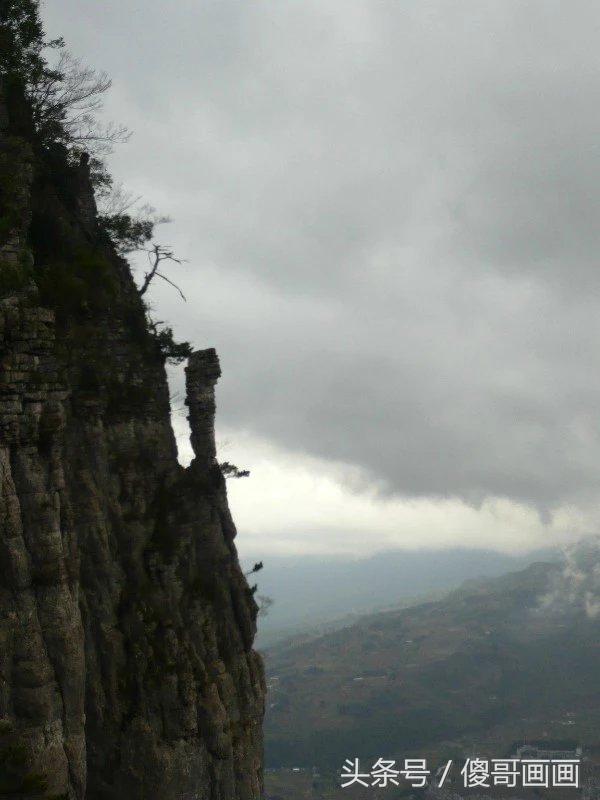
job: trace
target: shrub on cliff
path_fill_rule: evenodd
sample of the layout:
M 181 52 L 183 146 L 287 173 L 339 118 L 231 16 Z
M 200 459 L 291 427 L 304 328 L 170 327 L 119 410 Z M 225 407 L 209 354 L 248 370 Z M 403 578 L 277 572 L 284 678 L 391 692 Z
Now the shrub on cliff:
M 7 80 L 17 80 L 25 85 L 31 85 L 40 80 L 45 73 L 49 71 L 45 60 L 42 54 L 45 48 L 62 45 L 62 40 L 46 41 L 39 14 L 38 3 L 33 0 L 0 0 L 0 74 Z

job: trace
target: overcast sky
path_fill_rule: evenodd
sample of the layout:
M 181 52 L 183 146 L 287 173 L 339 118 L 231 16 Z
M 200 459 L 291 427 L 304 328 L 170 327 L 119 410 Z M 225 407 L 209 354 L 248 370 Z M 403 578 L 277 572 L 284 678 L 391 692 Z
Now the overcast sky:
M 600 4 L 575 0 L 427 2 L 423 0 L 143 0 L 48 0 L 43 9 L 50 35 L 64 35 L 73 53 L 114 77 L 106 113 L 135 132 L 110 160 L 115 175 L 174 221 L 157 235 L 191 263 L 171 271 L 189 299 L 185 305 L 168 286 L 152 288 L 157 316 L 172 321 L 179 337 L 219 351 L 224 373 L 218 391 L 218 424 L 222 458 L 252 470 L 251 478 L 229 484 L 243 552 L 314 552 L 359 555 L 391 547 L 476 545 L 518 552 L 597 531 L 600 501 L 600 224 Z M 183 460 L 190 455 L 181 413 L 176 418 Z

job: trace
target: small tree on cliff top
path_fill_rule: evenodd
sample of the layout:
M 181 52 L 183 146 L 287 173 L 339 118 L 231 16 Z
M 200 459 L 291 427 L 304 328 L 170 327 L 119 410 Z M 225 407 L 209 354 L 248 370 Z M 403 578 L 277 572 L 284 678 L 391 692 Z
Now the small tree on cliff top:
M 78 162 L 83 152 L 90 155 L 91 176 L 100 202 L 99 227 L 110 240 L 121 255 L 144 249 L 151 264 L 138 291 L 142 297 L 156 277 L 173 286 L 185 298 L 180 288 L 162 272 L 159 265 L 169 262 L 182 263 L 169 248 L 153 241 L 155 226 L 169 220 L 158 216 L 147 205 L 132 211 L 139 199 L 133 200 L 121 187 L 115 185 L 102 159 L 115 143 L 126 141 L 130 134 L 124 126 L 99 122 L 96 115 L 102 108 L 104 95 L 113 84 L 106 73 L 93 70 L 65 51 L 63 39 L 46 40 L 36 0 L 0 0 L 0 75 L 7 83 L 18 85 L 28 100 L 37 141 L 42 148 L 61 144 L 74 162 Z M 149 319 L 150 328 L 166 358 L 177 363 L 191 352 L 189 343 L 175 343 L 170 328 L 158 329 L 160 324 Z M 47 50 L 59 51 L 55 65 L 50 65 L 45 56 Z

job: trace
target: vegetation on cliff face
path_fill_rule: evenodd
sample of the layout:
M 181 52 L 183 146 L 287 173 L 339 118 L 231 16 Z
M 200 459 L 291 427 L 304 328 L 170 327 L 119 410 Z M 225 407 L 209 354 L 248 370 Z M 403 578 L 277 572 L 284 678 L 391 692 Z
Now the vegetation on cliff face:
M 83 187 L 88 207 L 80 209 L 88 224 L 88 250 L 74 255 L 67 247 L 70 237 L 51 210 L 38 209 L 32 223 L 32 234 L 55 255 L 61 251 L 70 263 L 76 260 L 84 270 L 91 264 L 91 281 L 65 268 L 65 259 L 46 266 L 37 278 L 33 275 L 27 249 L 22 249 L 10 263 L 4 263 L 0 280 L 0 295 L 25 286 L 34 279 L 46 292 L 47 301 L 55 308 L 72 313 L 76 306 L 90 302 L 111 283 L 102 262 L 102 250 L 108 247 L 122 255 L 141 250 L 148 254 L 150 266 L 139 289 L 140 296 L 144 295 L 154 279 L 159 278 L 175 287 L 186 300 L 178 286 L 159 268 L 169 262 L 183 263 L 170 249 L 153 241 L 156 226 L 170 220 L 157 215 L 148 205 L 139 207 L 139 198 L 133 198 L 119 185 L 115 184 L 102 158 L 114 144 L 128 138 L 129 133 L 122 125 L 100 123 L 96 114 L 101 110 L 103 94 L 112 86 L 106 73 L 98 73 L 66 53 L 63 39 L 49 40 L 45 38 L 36 1 L 28 0 L 6 0 L 0 8 L 0 75 L 4 92 L 12 108 L 9 130 L 0 158 L 1 198 L 6 209 L 0 220 L 0 244 L 5 244 L 24 218 L 26 171 L 35 167 L 35 172 L 61 191 L 61 199 L 67 206 L 74 207 Z M 179 363 L 190 355 L 191 348 L 188 342 L 176 342 L 171 328 L 152 320 L 146 305 L 146 328 L 159 352 L 170 362 Z M 91 187 L 103 203 L 103 213 L 98 213 Z M 54 64 L 47 62 L 46 52 L 59 51 Z M 27 144 L 23 151 L 23 134 Z
M 68 109 L 51 117 L 36 110 L 34 87 L 61 80 L 45 62 L 46 47 L 61 50 L 62 42 L 45 43 L 36 3 L 26 0 L 0 1 L 0 611 L 0 794 L 73 800 L 219 798 L 223 800 L 252 800 L 261 794 L 261 725 L 264 691 L 261 661 L 252 649 L 258 608 L 238 562 L 223 476 L 216 458 L 214 438 L 214 388 L 221 371 L 213 349 L 192 353 L 188 345 L 175 343 L 170 329 L 153 327 L 129 268 L 97 214 L 94 188 L 98 167 L 69 127 Z M 177 462 L 164 360 L 187 358 L 187 398 L 195 459 L 186 470 Z
M 48 42 L 45 38 L 42 24 L 40 19 L 38 4 L 32 0 L 2 0 L 0 7 L 0 71 L 10 81 L 19 81 L 31 85 L 49 71 L 42 53 L 45 49 L 59 44 L 58 40 Z

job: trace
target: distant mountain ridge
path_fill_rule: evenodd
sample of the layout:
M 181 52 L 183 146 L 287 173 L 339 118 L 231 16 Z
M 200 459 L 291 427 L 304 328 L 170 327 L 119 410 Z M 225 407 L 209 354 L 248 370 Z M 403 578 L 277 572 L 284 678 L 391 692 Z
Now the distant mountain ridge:
M 514 740 L 576 738 L 594 746 L 600 738 L 600 622 L 566 608 L 561 615 L 543 608 L 543 600 L 563 568 L 558 563 L 536 563 L 521 571 L 484 581 L 470 581 L 440 600 L 397 611 L 369 615 L 339 631 L 301 640 L 292 639 L 266 650 L 269 693 L 266 727 L 267 766 L 315 765 L 333 770 L 348 757 L 393 757 L 407 753 L 439 758 L 458 757 L 477 749 L 500 758 Z
M 290 635 L 309 631 L 328 630 L 365 614 L 441 597 L 450 590 L 475 577 L 486 579 L 524 568 L 534 561 L 559 560 L 559 553 L 550 549 L 524 555 L 509 555 L 493 551 L 468 548 L 453 548 L 434 550 L 398 550 L 382 552 L 365 559 L 338 558 L 318 556 L 266 556 L 259 554 L 244 559 L 249 565 L 264 559 L 265 567 L 258 577 L 259 593 L 275 600 L 267 615 L 259 621 L 258 645 L 263 648 Z

